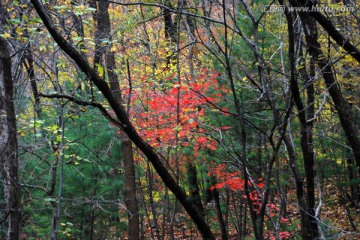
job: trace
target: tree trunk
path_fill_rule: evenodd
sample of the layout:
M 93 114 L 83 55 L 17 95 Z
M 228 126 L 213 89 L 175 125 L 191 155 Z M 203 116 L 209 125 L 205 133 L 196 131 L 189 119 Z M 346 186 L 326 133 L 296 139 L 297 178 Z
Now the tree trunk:
M 227 234 L 226 227 L 222 214 L 220 202 L 220 196 L 219 192 L 216 188 L 211 191 L 213 201 L 214 201 L 215 208 L 217 219 L 217 221 L 219 225 L 221 235 L 221 239 L 223 240 L 227 240 L 228 238 Z M 216 183 L 216 181 L 215 176 L 211 175 L 210 178 L 211 187 L 212 185 L 213 187 Z
M 34 63 L 31 50 L 31 43 L 29 43 L 26 50 L 26 57 L 27 63 L 26 65 L 26 61 L 24 61 L 26 69 L 30 79 L 31 88 L 33 93 L 34 101 L 35 101 L 34 108 L 37 115 L 38 119 L 42 119 L 42 110 L 40 104 L 40 98 L 38 89 L 37 85 L 37 81 L 35 75 L 34 67 Z M 28 34 L 27 30 L 26 33 L 27 34 Z
M 203 216 L 204 214 L 204 208 L 201 201 L 200 192 L 198 183 L 197 172 L 196 166 L 191 162 L 190 162 L 186 164 L 187 170 L 187 175 L 190 193 L 190 197 L 198 209 L 199 213 L 201 213 Z
M 136 180 L 132 146 L 132 142 L 125 134 L 121 134 L 120 140 L 121 142 L 121 149 L 124 163 L 125 183 L 124 199 L 128 214 L 128 236 L 129 240 L 136 240 L 140 239 L 139 234 L 140 233 L 139 224 L 138 205 L 136 195 Z M 110 32 L 111 30 L 109 12 L 108 14 L 109 2 L 100 1 L 98 4 L 98 11 L 96 14 L 97 27 L 96 36 L 96 46 L 94 62 L 95 64 L 101 64 L 101 59 L 104 54 L 105 56 L 106 64 L 105 64 L 111 91 L 114 97 L 119 105 L 123 104 L 121 96 L 120 87 L 117 74 L 115 73 L 116 65 L 114 53 L 106 50 L 109 46 L 104 46 L 100 47 L 102 39 L 111 39 Z
M 173 43 L 177 43 L 177 29 L 176 22 L 173 21 L 172 14 L 167 8 L 164 8 L 163 10 L 165 34 L 165 38 L 172 41 Z M 169 0 L 165 0 L 164 3 L 165 6 L 169 8 L 172 8 L 171 1 Z
M 306 40 L 308 50 L 313 59 L 315 59 L 323 77 L 327 88 L 333 101 L 339 117 L 339 119 L 348 141 L 353 151 L 354 157 L 356 162 L 357 168 L 358 173 L 360 174 L 360 142 L 358 137 L 357 130 L 353 121 L 351 111 L 351 107 L 347 101 L 344 97 L 332 71 L 332 66 L 330 62 L 325 58 L 318 40 L 318 36 L 316 23 L 314 18 L 310 17 L 308 13 L 304 12 L 298 12 L 299 15 L 303 24 Z M 331 32 L 328 33 L 332 36 Z M 349 54 L 355 54 L 354 52 Z M 308 120 L 307 122 L 312 122 Z
M 326 86 L 329 90 L 330 95 L 334 103 L 336 109 L 338 113 L 339 119 L 348 141 L 353 151 L 354 157 L 356 162 L 358 174 L 360 175 L 360 141 L 354 124 L 352 118 L 351 107 L 345 98 L 344 98 L 332 72 L 331 65 L 326 58 L 322 57 L 322 52 L 320 44 L 317 39 L 318 35 L 315 20 L 319 22 L 333 39 L 360 63 L 360 51 L 350 43 L 350 41 L 339 33 L 330 21 L 325 18 L 321 13 L 317 12 L 307 13 L 303 12 L 299 12 L 299 15 L 306 31 L 305 32 L 306 40 L 310 54 L 315 58 L 323 76 Z M 299 6 L 299 2 L 303 3 L 307 2 L 304 0 L 298 1 L 290 0 L 291 4 L 295 6 Z
M 309 228 L 306 221 L 307 217 L 306 210 L 306 205 L 304 197 L 303 181 L 300 175 L 296 166 L 296 155 L 293 143 L 288 135 L 287 134 L 284 138 L 284 144 L 285 144 L 288 155 L 288 157 L 290 168 L 293 174 L 295 182 L 296 195 L 300 214 L 301 231 L 301 235 L 303 239 L 306 239 L 307 229 Z
M 311 20 L 312 21 L 316 20 L 323 28 L 329 35 L 330 37 L 336 41 L 338 45 L 344 49 L 350 55 L 356 60 L 360 63 L 360 51 L 356 46 L 351 43 L 349 39 L 341 34 L 338 30 L 332 23 L 327 16 L 324 16 L 321 12 L 317 11 L 311 11 L 307 12 L 299 12 L 299 15 L 303 15 L 307 20 Z M 301 0 L 290 0 L 291 5 L 298 7 L 301 7 L 306 6 L 310 8 L 308 9 L 311 9 L 313 5 L 317 3 L 317 1 Z M 360 150 L 358 152 L 360 155 Z
M 3 184 L 6 207 L 5 215 L 7 218 L 8 227 L 7 232 L 7 239 L 19 239 L 20 211 L 20 203 L 19 198 L 20 190 L 18 184 L 18 166 L 17 147 L 18 149 L 17 141 L 16 118 L 13 95 L 14 89 L 12 77 L 12 68 L 10 52 L 8 44 L 6 40 L 0 37 L 0 155 L 1 171 L 3 178 Z
M 128 234 L 129 240 L 133 240 L 140 239 L 139 235 L 140 231 L 139 226 L 139 220 L 138 205 L 136 195 L 136 180 L 134 164 L 133 154 L 132 147 L 132 143 L 129 138 L 125 137 L 127 138 L 123 138 L 121 142 L 122 151 L 123 151 L 125 179 L 125 202 L 128 212 Z
M 295 104 L 298 110 L 298 117 L 300 124 L 301 144 L 306 180 L 306 211 L 307 213 L 305 219 L 303 228 L 305 231 L 303 232 L 304 236 L 303 237 L 307 239 L 316 239 L 319 235 L 317 223 L 315 216 L 315 185 L 314 180 L 315 176 L 314 165 L 314 154 L 312 144 L 312 121 L 307 121 L 313 117 L 314 112 L 313 103 L 313 87 L 308 88 L 307 93 L 311 106 L 304 106 L 301 98 L 298 84 L 296 76 L 295 59 L 295 37 L 293 25 L 293 19 L 291 13 L 286 12 L 286 16 L 288 21 L 289 43 L 289 48 L 290 70 L 291 74 L 290 79 L 290 87 Z

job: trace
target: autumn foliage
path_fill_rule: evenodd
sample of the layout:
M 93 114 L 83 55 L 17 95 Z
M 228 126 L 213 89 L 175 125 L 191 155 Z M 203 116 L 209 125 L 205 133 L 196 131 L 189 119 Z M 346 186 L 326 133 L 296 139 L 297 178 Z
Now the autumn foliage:
M 198 156 L 198 151 L 202 149 L 216 150 L 216 141 L 211 140 L 203 127 L 206 111 L 213 109 L 209 102 L 216 104 L 219 100 L 218 93 L 225 88 L 219 85 L 217 79 L 218 73 L 212 73 L 203 68 L 203 73 L 196 79 L 192 81 L 170 82 L 169 87 L 161 88 L 150 82 L 146 85 L 146 79 L 143 79 L 144 86 L 141 90 L 137 90 L 133 93 L 134 103 L 132 109 L 132 115 L 142 136 L 154 146 L 165 151 L 170 148 L 179 146 L 191 148 L 194 156 Z
M 0 114 L 0 124 L 9 120 L 17 129 L 17 142 L 9 155 L 19 161 L 9 173 L 9 167 L 4 167 L 0 180 L 5 190 L 9 182 L 17 186 L 12 197 L 19 200 L 19 207 L 12 213 L 7 193 L 0 193 L 0 209 L 9 209 L 0 213 L 0 239 L 5 239 L 8 225 L 22 239 L 128 239 L 132 235 L 142 239 L 258 239 L 358 239 L 360 187 L 359 94 L 360 31 L 359 5 L 352 1 L 318 0 L 316 6 L 345 11 L 311 12 L 284 9 L 315 2 L 302 0 L 276 1 L 257 0 L 221 1 L 146 1 L 6 0 L 0 2 L 0 39 L 11 51 L 14 89 L 9 90 L 0 83 L 0 94 L 15 92 L 3 103 L 15 103 L 16 117 L 6 118 L 7 114 Z M 21 219 L 13 224 L 7 216 L 14 215 L 17 210 Z M 0 61 L 0 80 L 4 72 Z M 0 145 L 7 146 L 1 138 Z

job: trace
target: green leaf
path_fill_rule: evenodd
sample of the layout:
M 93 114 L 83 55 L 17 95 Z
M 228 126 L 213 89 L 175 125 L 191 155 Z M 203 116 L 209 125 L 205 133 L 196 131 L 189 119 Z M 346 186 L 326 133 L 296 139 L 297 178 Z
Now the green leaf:
M 97 9 L 96 8 L 88 7 L 88 8 L 84 10 L 88 11 L 96 11 Z
M 56 199 L 49 197 L 48 198 L 44 198 L 44 201 L 47 202 L 56 202 Z
M 20 19 L 16 18 L 17 19 L 10 19 L 10 22 L 17 24 L 20 24 L 21 23 Z

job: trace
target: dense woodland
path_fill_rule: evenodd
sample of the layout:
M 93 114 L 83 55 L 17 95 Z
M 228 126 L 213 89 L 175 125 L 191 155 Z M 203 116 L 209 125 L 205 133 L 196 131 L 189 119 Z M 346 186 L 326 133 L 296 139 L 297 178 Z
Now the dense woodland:
M 360 4 L 355 0 L 145 0 L 0 0 L 0 159 L 1 163 L 0 206 L 0 239 L 100 239 L 346 239 L 359 239 L 360 184 Z

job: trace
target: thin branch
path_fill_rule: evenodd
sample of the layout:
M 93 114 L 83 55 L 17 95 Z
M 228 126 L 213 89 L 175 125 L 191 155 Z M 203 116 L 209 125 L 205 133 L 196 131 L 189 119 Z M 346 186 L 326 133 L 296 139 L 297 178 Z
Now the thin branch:
M 100 110 L 103 115 L 112 123 L 118 127 L 121 128 L 123 128 L 123 124 L 115 119 L 115 118 L 111 116 L 111 115 L 106 109 L 103 105 L 97 102 L 92 101 L 88 101 L 80 99 L 77 99 L 71 96 L 62 94 L 46 94 L 40 93 L 39 96 L 47 98 L 53 98 L 62 99 L 66 99 L 79 105 L 86 106 L 91 106 L 96 108 Z
M 189 89 L 194 92 L 200 96 L 201 97 L 205 99 L 207 103 L 208 103 L 213 107 L 221 112 L 225 114 L 228 114 L 234 117 L 235 118 L 239 118 L 239 115 L 235 113 L 224 110 L 219 107 L 211 101 L 204 95 L 198 91 L 195 90 L 191 88 Z M 252 127 L 256 130 L 264 134 L 267 134 L 263 130 L 259 128 L 250 121 L 244 118 L 245 123 Z
M 348 38 L 344 37 L 344 35 L 339 32 L 333 24 L 332 21 L 328 20 L 323 14 L 317 11 L 310 11 L 308 14 L 316 20 L 324 29 L 331 37 L 331 38 L 335 40 L 339 46 L 340 46 L 357 61 L 360 63 L 360 51 L 356 46 L 352 44 Z M 306 6 L 311 7 L 308 3 L 312 4 L 312 1 L 302 0 L 290 0 L 291 5 L 298 7 L 302 7 Z

